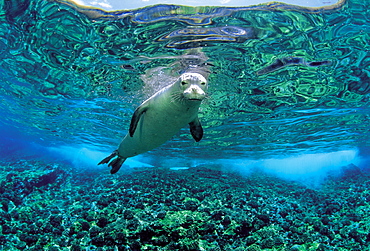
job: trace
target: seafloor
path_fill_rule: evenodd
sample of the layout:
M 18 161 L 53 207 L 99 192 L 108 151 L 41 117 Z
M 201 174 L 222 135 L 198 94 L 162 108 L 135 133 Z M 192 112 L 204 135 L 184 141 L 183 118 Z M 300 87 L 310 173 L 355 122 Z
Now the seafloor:
M 313 190 L 293 182 L 288 182 L 257 172 L 246 177 L 230 172 L 225 172 L 205 166 L 176 171 L 162 168 L 121 170 L 117 175 L 108 175 L 109 171 L 77 169 L 67 165 L 34 161 L 20 161 L 12 163 L 0 163 L 1 190 L 0 217 L 1 225 L 0 250 L 185 250 L 324 250 L 370 250 L 370 178 L 354 166 L 345 168 L 343 177 L 328 178 L 320 189 Z

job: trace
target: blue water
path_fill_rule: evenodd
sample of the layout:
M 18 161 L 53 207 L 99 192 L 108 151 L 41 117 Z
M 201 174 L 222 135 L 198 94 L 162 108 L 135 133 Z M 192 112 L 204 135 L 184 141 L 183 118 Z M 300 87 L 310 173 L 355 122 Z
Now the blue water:
M 135 10 L 110 12 L 79 7 L 68 2 L 28 0 L 2 2 L 0 20 L 0 116 L 0 154 L 3 176 L 24 170 L 39 170 L 51 163 L 69 168 L 70 172 L 88 172 L 92 179 L 124 179 L 130 170 L 161 168 L 182 172 L 196 168 L 238 174 L 242 179 L 260 172 L 285 182 L 294 182 L 303 189 L 323 190 L 333 180 L 345 177 L 347 168 L 359 171 L 362 182 L 367 180 L 369 170 L 370 142 L 369 118 L 370 68 L 369 52 L 370 14 L 365 1 L 346 1 L 337 5 L 316 9 L 308 9 L 280 4 L 241 8 L 191 7 L 164 5 Z M 177 78 L 186 67 L 181 64 L 192 49 L 198 51 L 198 58 L 185 61 L 189 64 L 205 63 L 210 66 L 208 98 L 201 105 L 199 115 L 204 131 L 204 138 L 198 143 L 194 142 L 187 127 L 183 129 L 169 141 L 154 150 L 129 159 L 124 164 L 118 177 L 111 177 L 107 166 L 97 166 L 98 162 L 113 151 L 127 132 L 133 112 L 144 100 Z M 325 246 L 346 248 L 326 250 L 353 250 L 345 245 L 327 241 Z M 355 242 L 360 251 L 369 247 L 364 244 L 367 237 L 362 237 L 362 241 Z M 293 248 L 294 242 L 289 242 L 282 250 Z M 344 187 L 353 182 L 343 179 Z M 349 189 L 344 194 L 351 198 Z M 364 208 L 370 207 L 365 199 Z
M 140 10 L 133 20 L 130 13 L 109 15 L 101 12 L 102 17 L 94 19 L 84 15 L 85 11 L 54 3 L 30 2 L 25 14 L 11 11 L 16 2 L 12 2 L 5 6 L 2 47 L 2 112 L 6 119 L 2 121 L 3 126 L 11 128 L 44 147 L 70 147 L 108 153 L 117 145 L 126 132 L 133 110 L 146 98 L 175 78 L 179 67 L 176 63 L 187 51 L 182 49 L 201 48 L 211 66 L 209 98 L 201 107 L 200 114 L 206 137 L 199 143 L 192 142 L 186 129 L 163 146 L 145 155 L 157 163 L 164 159 L 156 157 L 163 154 L 168 159 L 181 157 L 183 162 L 205 159 L 247 159 L 294 158 L 302 154 L 327 153 L 344 151 L 367 147 L 369 138 L 367 121 L 369 84 L 366 36 L 368 28 L 360 16 L 367 17 L 360 11 L 361 5 L 351 2 L 313 12 L 303 10 L 287 11 L 291 7 L 282 5 L 254 8 L 221 8 L 200 10 L 203 14 L 192 17 L 191 9 L 178 9 L 179 17 L 169 15 L 165 12 L 176 7 L 162 7 Z M 166 27 L 166 22 L 175 24 L 172 32 Z M 198 28 L 186 28 L 191 22 L 198 23 Z M 284 65 L 276 66 L 278 61 L 283 59 Z M 156 11 L 163 11 L 156 16 L 150 16 Z M 317 67 L 313 62 L 322 62 Z M 67 14 L 61 20 L 61 13 Z

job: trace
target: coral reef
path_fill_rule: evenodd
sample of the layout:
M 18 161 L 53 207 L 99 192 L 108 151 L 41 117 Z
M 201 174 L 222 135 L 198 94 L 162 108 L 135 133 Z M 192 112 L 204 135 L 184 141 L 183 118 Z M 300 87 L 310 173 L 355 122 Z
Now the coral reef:
M 138 169 L 127 170 L 116 176 L 107 175 L 97 171 L 79 170 L 60 164 L 49 165 L 35 161 L 20 161 L 16 163 L 0 163 L 1 178 L 0 219 L 1 226 L 0 249 L 5 250 L 182 250 L 277 250 L 301 251 L 340 250 L 366 250 L 370 248 L 369 210 L 370 193 L 367 188 L 370 182 L 367 176 L 351 167 L 344 170 L 344 176 L 330 179 L 318 190 L 309 189 L 293 182 L 288 182 L 260 173 L 254 173 L 246 178 L 236 173 L 222 172 L 214 168 L 202 167 L 176 171 L 164 168 Z

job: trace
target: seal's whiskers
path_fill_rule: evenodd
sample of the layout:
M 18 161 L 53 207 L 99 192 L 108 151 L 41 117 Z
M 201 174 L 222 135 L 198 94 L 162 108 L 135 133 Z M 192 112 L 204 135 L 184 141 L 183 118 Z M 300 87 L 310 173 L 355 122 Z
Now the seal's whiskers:
M 182 92 L 175 92 L 171 94 L 171 103 L 174 102 L 180 102 L 178 103 L 183 104 L 185 100 L 184 99 Z

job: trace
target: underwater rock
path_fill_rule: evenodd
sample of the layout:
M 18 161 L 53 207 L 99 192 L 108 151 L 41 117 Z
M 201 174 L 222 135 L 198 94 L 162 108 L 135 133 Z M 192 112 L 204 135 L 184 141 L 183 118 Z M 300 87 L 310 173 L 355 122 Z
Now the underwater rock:
M 261 249 L 259 245 L 255 244 L 254 244 L 250 246 L 245 250 L 248 251 L 260 251 Z
M 140 224 L 140 222 L 136 219 L 134 218 L 127 221 L 127 229 L 134 232 L 139 228 Z
M 257 215 L 257 218 L 264 222 L 266 224 L 268 224 L 270 222 L 270 218 L 269 215 L 265 214 L 261 214 Z
M 166 211 L 160 211 L 157 215 L 156 217 L 159 219 L 164 219 L 166 216 Z
M 106 244 L 105 243 L 103 236 L 98 235 L 91 238 L 91 243 L 96 246 L 98 247 L 102 247 Z
M 227 216 L 224 216 L 221 222 L 222 225 L 226 227 L 227 227 L 231 224 L 231 220 L 230 216 L 226 215 Z
M 359 167 L 353 164 L 349 164 L 351 165 L 344 166 L 343 165 L 342 170 L 344 178 L 356 178 L 358 176 L 362 176 L 364 175 Z
M 22 204 L 24 199 L 29 195 L 35 191 L 40 188 L 48 185 L 59 186 L 68 180 L 68 175 L 66 171 L 62 169 L 62 167 L 58 165 L 50 166 L 41 166 L 41 162 L 32 162 L 20 161 L 14 164 L 14 166 L 6 176 L 4 181 L 1 182 L 3 191 L 2 196 L 3 200 L 9 200 L 17 206 Z M 30 166 L 35 166 L 36 170 L 30 170 Z
M 245 220 L 241 222 L 241 224 L 237 229 L 236 233 L 240 235 L 241 236 L 249 236 L 251 232 L 253 232 L 255 229 L 255 227 L 254 227 L 252 222 L 248 220 Z
M 105 196 L 101 196 L 97 202 L 97 204 L 103 207 L 107 207 L 112 201 L 112 198 L 109 198 Z
M 2 234 L 16 234 L 18 232 L 17 229 L 8 223 L 9 224 L 6 224 L 2 225 Z
M 60 226 L 62 222 L 63 218 L 61 215 L 51 215 L 49 219 L 50 224 L 55 227 Z
M 100 228 L 104 228 L 108 223 L 108 218 L 105 216 L 99 216 L 97 219 L 97 223 L 96 221 L 97 226 L 102 227 Z
M 225 214 L 226 213 L 221 210 L 217 210 L 213 212 L 211 216 L 212 219 L 218 221 L 222 219 L 222 218 Z
M 28 246 L 32 246 L 34 244 L 38 241 L 38 239 L 37 235 L 22 233 L 19 236 L 19 238 L 20 240 L 25 242 Z
M 38 187 L 39 188 L 43 186 L 44 186 L 55 183 L 58 179 L 60 179 L 65 175 L 65 171 L 61 170 L 56 170 L 49 173 L 43 175 L 33 181 L 34 186 Z
M 253 208 L 257 209 L 259 206 L 258 202 L 254 200 L 252 200 L 248 202 L 248 205 Z
M 4 245 L 7 241 L 7 239 L 5 235 L 3 234 L 1 235 L 0 236 L 0 245 Z
M 103 235 L 104 242 L 104 246 L 114 246 L 116 244 L 113 233 L 109 232 L 105 232 Z
M 79 219 L 80 226 L 81 224 L 81 229 L 85 231 L 88 231 L 90 229 L 90 225 L 89 222 L 88 222 L 85 220 L 81 219 L 80 221 Z
M 130 220 L 134 218 L 135 214 L 132 210 L 128 209 L 123 212 L 123 217 L 128 220 Z
M 289 250 L 290 251 L 305 251 L 306 250 L 304 246 L 299 245 L 295 244 L 297 245 L 293 245 Z
M 82 251 L 82 248 L 78 245 L 80 244 L 72 244 L 70 248 L 70 251 Z
M 140 238 L 141 241 L 143 242 L 147 242 L 151 240 L 154 235 L 155 237 L 156 232 L 149 226 L 143 226 L 141 230 L 140 230 L 138 234 Z
M 214 233 L 217 228 L 215 224 L 216 223 L 208 222 L 204 222 L 201 226 L 199 230 L 199 233 L 203 235 L 212 234 Z
M 92 226 L 89 231 L 90 237 L 92 237 L 92 238 L 97 236 L 97 234 L 98 236 L 100 232 L 102 232 L 101 228 L 97 226 Z
M 187 210 L 194 211 L 199 207 L 200 203 L 198 199 L 192 198 L 186 198 L 183 203 L 184 205 L 184 209 Z
M 270 237 L 269 238 L 263 239 L 260 244 L 262 248 L 270 248 L 274 247 L 275 243 L 274 239 Z
M 160 235 L 159 237 L 153 239 L 153 244 L 159 246 L 159 247 L 163 247 L 167 246 L 170 242 L 171 241 L 168 237 L 164 235 Z

